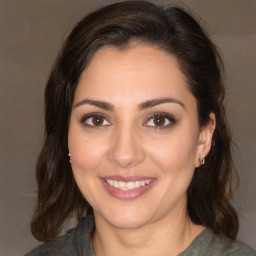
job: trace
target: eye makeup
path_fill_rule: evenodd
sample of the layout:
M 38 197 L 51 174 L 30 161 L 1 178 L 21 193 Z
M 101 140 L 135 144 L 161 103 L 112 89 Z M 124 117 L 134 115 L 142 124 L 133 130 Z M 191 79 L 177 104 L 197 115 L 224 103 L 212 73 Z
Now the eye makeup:
M 165 129 L 169 128 L 175 124 L 177 122 L 173 115 L 170 114 L 165 112 L 157 112 L 147 116 L 146 119 L 147 120 L 142 123 L 142 126 L 150 128 L 159 129 Z M 109 120 L 104 114 L 96 112 L 92 112 L 94 113 L 89 113 L 85 115 L 84 114 L 80 120 L 80 121 L 85 127 L 92 128 L 101 128 L 109 126 L 113 125 L 112 124 Z
M 105 126 L 110 126 L 111 124 L 111 123 L 103 114 L 99 113 L 90 113 L 83 116 L 82 117 L 80 121 L 84 126 L 91 128 L 101 128 Z
M 170 127 L 176 123 L 176 119 L 171 114 L 164 112 L 158 112 L 152 114 L 147 118 L 146 122 L 143 123 L 143 126 L 150 127 L 157 129 L 165 129 Z

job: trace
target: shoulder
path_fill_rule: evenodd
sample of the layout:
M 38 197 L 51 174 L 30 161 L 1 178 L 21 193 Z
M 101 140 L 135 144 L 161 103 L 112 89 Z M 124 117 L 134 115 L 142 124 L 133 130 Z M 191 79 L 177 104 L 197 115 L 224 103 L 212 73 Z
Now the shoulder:
M 68 255 L 79 255 L 76 253 L 75 238 L 75 230 L 77 229 L 73 229 L 69 231 L 64 235 L 59 237 L 49 242 L 46 242 L 42 244 L 38 247 L 34 249 L 24 256 L 43 256 Z
M 245 256 L 243 255 L 250 256 L 256 256 L 256 251 L 254 250 L 249 246 L 241 242 L 236 240 L 237 241 L 232 241 L 232 242 L 229 247 L 226 251 L 224 255 L 227 256 Z
M 23 256 L 39 256 L 40 254 L 38 246 L 37 248 L 36 248 L 32 250 L 28 253 Z
M 206 256 L 233 256 L 256 256 L 256 251 L 247 245 L 241 242 L 236 240 L 232 240 L 224 235 L 219 235 L 215 234 L 210 228 L 207 228 L 197 236 L 187 249 L 187 250 L 180 254 L 179 256 L 201 256 L 199 255 Z
M 256 256 L 256 251 L 244 243 L 237 240 L 233 240 L 223 235 L 217 235 L 212 232 L 211 230 L 213 238 L 211 242 L 212 246 L 213 254 L 211 255 L 220 255 L 220 253 L 224 256 L 250 256 Z
M 70 230 L 64 235 L 59 237 L 52 241 L 43 243 L 43 244 L 31 251 L 24 256 L 55 256 L 59 255 L 66 256 L 73 256 L 80 255 L 93 256 L 93 251 L 92 246 L 90 240 L 91 233 L 93 229 L 93 219 L 90 217 L 85 217 L 79 223 L 76 228 Z

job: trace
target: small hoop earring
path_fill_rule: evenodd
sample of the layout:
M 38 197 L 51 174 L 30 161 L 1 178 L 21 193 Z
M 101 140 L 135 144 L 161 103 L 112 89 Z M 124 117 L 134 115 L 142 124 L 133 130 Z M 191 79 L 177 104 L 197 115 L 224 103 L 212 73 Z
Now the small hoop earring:
M 202 166 L 203 164 L 204 166 L 205 160 L 205 158 L 204 157 L 200 157 L 199 160 Z
M 70 164 L 71 162 L 71 155 L 72 154 L 68 153 L 69 159 Z

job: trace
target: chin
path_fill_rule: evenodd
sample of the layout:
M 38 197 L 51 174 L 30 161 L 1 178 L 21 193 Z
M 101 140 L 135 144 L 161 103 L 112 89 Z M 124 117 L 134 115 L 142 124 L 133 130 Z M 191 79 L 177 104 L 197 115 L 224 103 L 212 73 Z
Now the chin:
M 136 229 L 145 225 L 146 223 L 145 219 L 135 218 L 119 218 L 117 219 L 109 220 L 109 223 L 113 226 L 120 229 Z
M 108 223 L 116 228 L 123 229 L 135 229 L 140 227 L 144 225 L 149 222 L 150 222 L 150 216 L 146 213 L 135 211 L 120 211 L 112 213 L 114 212 L 112 212 L 107 214 L 99 214 L 102 216 L 99 218 L 102 218 Z

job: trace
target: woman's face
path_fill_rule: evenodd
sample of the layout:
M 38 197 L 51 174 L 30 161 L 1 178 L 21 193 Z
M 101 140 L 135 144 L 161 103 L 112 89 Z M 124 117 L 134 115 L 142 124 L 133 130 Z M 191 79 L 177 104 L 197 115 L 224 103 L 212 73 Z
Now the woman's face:
M 116 227 L 123 228 L 135 228 L 147 224 L 174 217 L 179 214 L 186 214 L 186 192 L 191 180 L 195 167 L 199 165 L 199 157 L 207 154 L 212 134 L 207 129 L 201 130 L 198 124 L 197 107 L 196 101 L 188 89 L 184 76 L 180 70 L 176 59 L 162 51 L 149 46 L 137 46 L 126 50 L 119 50 L 112 48 L 103 48 L 96 53 L 91 62 L 82 75 L 76 90 L 70 120 L 68 143 L 71 156 L 71 163 L 75 179 L 80 190 L 93 209 L 96 218 L 103 220 Z

